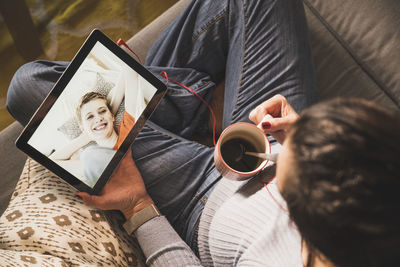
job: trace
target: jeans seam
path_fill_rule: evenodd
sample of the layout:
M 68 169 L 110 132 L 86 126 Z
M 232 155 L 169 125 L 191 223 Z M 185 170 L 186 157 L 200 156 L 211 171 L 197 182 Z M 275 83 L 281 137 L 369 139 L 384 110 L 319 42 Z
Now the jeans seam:
M 241 0 L 242 4 L 243 20 L 243 41 L 242 56 L 243 54 L 241 70 L 240 79 L 238 87 L 238 90 L 235 97 L 236 97 L 234 108 L 232 109 L 231 118 L 231 122 L 233 121 L 235 113 L 236 113 L 238 105 L 238 100 L 240 93 L 240 91 L 242 86 L 243 78 L 243 74 L 245 65 L 246 51 L 247 51 L 246 48 L 247 43 L 246 38 L 247 31 L 246 26 L 246 15 L 244 9 L 245 7 L 244 0 Z
M 182 92 L 181 91 L 177 92 L 168 91 L 168 95 L 193 95 L 192 93 L 185 89 L 186 94 L 182 94 Z M 201 90 L 202 89 L 211 83 L 211 81 L 206 81 L 208 82 L 204 83 L 200 86 L 195 89 L 189 88 L 196 92 L 197 91 Z
M 202 211 L 201 210 L 200 215 L 196 221 L 196 223 L 200 222 L 200 218 L 202 213 L 209 198 L 215 188 L 222 177 L 220 176 L 219 178 L 217 177 L 203 189 L 202 190 L 203 193 L 200 198 L 199 189 L 195 194 L 192 199 L 198 198 L 197 199 L 193 206 L 188 214 L 187 212 L 187 218 L 181 216 L 185 215 L 185 210 L 182 211 L 179 216 L 177 222 L 183 227 L 182 230 L 184 234 L 185 232 L 185 237 L 188 232 L 189 223 L 196 209 L 196 208 L 201 207 Z M 205 195 L 210 194 L 207 196 Z M 197 244 L 197 239 L 196 242 Z
M 199 197 L 204 190 L 204 189 L 200 191 L 199 190 L 201 189 L 198 189 L 194 195 L 194 198 L 199 198 L 198 201 L 202 200 Z M 208 177 L 211 173 L 213 170 L 213 168 L 210 168 L 204 175 L 204 177 Z M 210 185 L 209 183 L 206 187 L 210 186 Z
M 219 21 L 226 16 L 226 8 L 220 12 L 215 18 L 211 20 L 203 26 L 197 34 L 193 36 L 192 41 L 192 43 L 195 43 L 200 36 L 205 32 L 213 25 Z

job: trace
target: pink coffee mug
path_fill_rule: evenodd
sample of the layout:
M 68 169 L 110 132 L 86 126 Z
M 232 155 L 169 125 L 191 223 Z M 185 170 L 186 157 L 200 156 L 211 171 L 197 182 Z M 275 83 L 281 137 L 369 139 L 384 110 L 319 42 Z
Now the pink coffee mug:
M 217 169 L 223 177 L 234 180 L 244 180 L 254 176 L 264 168 L 268 162 L 268 160 L 258 158 L 244 155 L 245 151 L 251 152 L 270 153 L 271 149 L 269 141 L 263 131 L 256 126 L 256 125 L 244 122 L 240 122 L 231 125 L 224 130 L 220 136 L 216 145 L 214 153 L 214 161 Z

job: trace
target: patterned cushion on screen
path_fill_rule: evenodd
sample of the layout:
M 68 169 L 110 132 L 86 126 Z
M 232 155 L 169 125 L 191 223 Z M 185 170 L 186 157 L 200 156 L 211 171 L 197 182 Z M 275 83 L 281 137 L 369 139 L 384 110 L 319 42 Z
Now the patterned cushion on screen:
M 56 130 L 60 131 L 70 139 L 72 140 L 73 139 L 79 136 L 82 132 L 79 126 L 79 124 L 76 118 L 74 117 L 73 117 L 69 119 Z
M 42 266 L 49 262 L 53 265 L 60 266 L 78 265 L 83 266 L 144 266 L 144 257 L 136 240 L 125 232 L 121 227 L 122 215 L 115 213 L 108 213 L 85 206 L 81 200 L 76 196 L 76 190 L 61 179 L 31 159 L 27 159 L 23 172 L 11 199 L 9 206 L 0 219 L 0 262 L 13 266 L 26 265 L 28 261 L 30 266 Z
M 115 85 L 114 83 L 106 81 L 101 74 L 97 73 L 96 74 L 96 83 L 92 91 L 97 92 L 106 96 Z
M 57 130 L 61 132 L 71 140 L 79 136 L 82 132 L 79 125 L 77 118 L 73 116 L 60 126 Z M 106 81 L 103 76 L 98 73 L 96 75 L 96 83 L 92 91 L 103 94 L 103 95 L 107 96 L 111 89 L 115 86 L 114 83 Z M 119 125 L 122 119 L 124 111 L 124 106 L 123 101 L 115 115 L 115 126 Z

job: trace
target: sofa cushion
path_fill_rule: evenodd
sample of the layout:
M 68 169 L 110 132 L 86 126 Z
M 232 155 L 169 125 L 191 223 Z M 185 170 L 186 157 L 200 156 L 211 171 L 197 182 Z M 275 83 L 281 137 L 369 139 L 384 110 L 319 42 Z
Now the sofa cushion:
M 1 157 L 0 168 L 1 172 L 0 181 L 0 215 L 3 213 L 7 206 L 10 199 L 12 193 L 17 183 L 26 159 L 26 155 L 21 151 L 17 149 L 15 145 L 15 141 L 18 136 L 22 130 L 22 125 L 17 122 L 15 122 L 0 132 L 0 153 Z
M 1 263 L 5 266 L 45 266 L 60 267 L 64 267 L 69 266 L 63 259 L 49 255 L 41 254 L 36 252 L 26 251 L 16 251 L 10 250 L 0 249 L 0 257 Z
M 400 2 L 396 0 L 384 0 L 380 1 L 366 0 L 354 0 L 350 1 L 344 0 L 329 1 L 319 0 L 304 0 L 305 7 L 309 28 L 314 62 L 316 71 L 317 84 L 322 100 L 338 96 L 346 97 L 353 96 L 365 98 L 386 106 L 398 109 L 400 108 L 400 67 L 400 30 L 398 26 L 400 22 Z
M 23 172 L 14 192 L 8 207 L 0 219 L 0 250 L 7 250 L 0 253 L 0 262 L 10 261 L 10 255 L 16 254 L 15 260 L 21 261 L 28 260 L 39 262 L 45 260 L 53 260 L 60 259 L 68 265 L 121 266 L 144 266 L 144 257 L 136 240 L 128 235 L 122 228 L 123 216 L 114 212 L 110 213 L 87 207 L 76 195 L 76 190 L 32 159 L 27 159 Z M 31 252 L 36 254 L 22 254 L 16 252 Z

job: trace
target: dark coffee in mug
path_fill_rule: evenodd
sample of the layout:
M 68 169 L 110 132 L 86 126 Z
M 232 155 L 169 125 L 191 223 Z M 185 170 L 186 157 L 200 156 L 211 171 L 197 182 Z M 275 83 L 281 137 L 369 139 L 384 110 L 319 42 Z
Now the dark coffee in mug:
M 241 138 L 234 138 L 227 141 L 221 145 L 221 155 L 226 164 L 231 168 L 237 171 L 242 172 L 250 172 L 258 168 L 263 161 L 263 160 L 256 157 L 244 154 L 246 151 L 251 152 L 257 152 L 256 147 L 252 143 L 245 139 Z
M 239 181 L 245 180 L 255 176 L 258 173 L 267 165 L 268 160 L 261 159 L 245 154 L 245 152 L 249 152 L 270 153 L 271 149 L 268 139 L 262 130 L 253 124 L 245 122 L 237 122 L 227 127 L 221 134 L 214 150 L 214 160 L 216 169 L 220 172 L 223 177 L 229 179 Z

